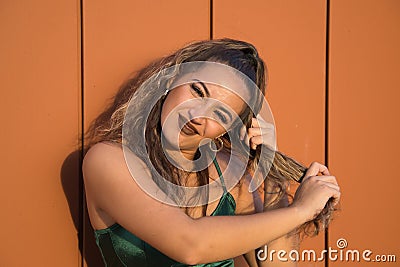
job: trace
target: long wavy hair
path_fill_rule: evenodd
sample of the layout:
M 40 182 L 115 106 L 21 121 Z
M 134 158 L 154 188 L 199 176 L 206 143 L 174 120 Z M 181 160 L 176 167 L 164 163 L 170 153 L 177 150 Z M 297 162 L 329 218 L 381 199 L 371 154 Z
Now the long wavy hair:
M 123 123 L 130 101 L 139 88 L 150 79 L 168 68 L 188 62 L 201 61 L 207 61 L 221 63 L 236 69 L 246 75 L 258 86 L 257 92 L 252 92 L 252 97 L 255 102 L 255 109 L 248 107 L 239 116 L 243 124 L 250 128 L 252 119 L 260 109 L 267 82 L 267 70 L 255 47 L 247 42 L 229 39 L 220 39 L 195 42 L 185 46 L 170 55 L 157 60 L 146 66 L 138 72 L 121 87 L 114 97 L 112 102 L 90 125 L 85 135 L 85 152 L 96 143 L 106 141 L 122 143 Z M 266 178 L 264 183 L 265 197 L 264 203 L 266 209 L 274 207 L 282 198 L 290 196 L 288 192 L 289 183 L 295 181 L 300 183 L 307 169 L 300 163 L 278 151 L 273 151 L 274 157 L 269 159 L 261 158 L 261 145 L 254 150 L 250 150 L 247 166 L 247 172 L 252 174 L 257 167 Z M 138 111 L 136 127 L 146 127 L 145 135 L 147 155 L 138 156 L 142 158 L 147 157 L 160 175 L 166 180 L 175 184 L 185 186 L 185 178 L 190 174 L 172 165 L 162 151 L 161 132 L 161 125 L 160 120 L 162 107 L 165 97 L 161 97 L 152 108 L 151 112 L 145 121 Z M 316 218 L 302 225 L 297 231 L 309 236 L 316 235 L 329 224 L 334 210 L 333 201 L 330 200 Z M 207 167 L 203 170 L 196 172 L 197 178 L 196 185 L 200 186 L 208 184 L 209 175 Z M 221 137 L 226 151 L 230 152 L 232 139 L 226 134 Z M 148 91 L 143 96 L 141 105 L 146 105 L 146 98 L 151 98 L 154 92 Z M 202 208 L 202 213 L 204 217 L 207 209 L 207 203 Z M 163 77 L 167 81 L 175 77 Z M 161 81 L 159 87 L 166 86 Z M 186 212 L 190 214 L 190 208 L 186 208 Z M 270 149 L 267 145 L 262 149 Z M 267 192 L 273 187 L 273 192 Z M 158 179 L 156 183 L 161 184 Z M 136 108 L 140 110 L 140 106 Z

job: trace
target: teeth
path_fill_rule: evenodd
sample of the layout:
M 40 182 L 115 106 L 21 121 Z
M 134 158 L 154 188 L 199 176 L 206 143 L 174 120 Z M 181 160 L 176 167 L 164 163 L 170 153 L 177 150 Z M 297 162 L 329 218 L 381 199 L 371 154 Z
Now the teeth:
M 185 123 L 185 127 L 189 129 L 191 132 L 195 132 L 191 127 L 186 124 Z
M 191 133 L 195 133 L 194 130 L 185 124 L 185 126 L 184 124 L 185 129 L 189 130 Z
M 182 131 L 186 134 L 191 135 L 197 134 L 197 131 L 191 127 L 189 125 L 190 122 L 182 123 L 186 120 L 185 119 L 184 117 L 180 115 L 180 120 L 182 124 L 181 125 L 183 124 L 184 125 L 180 127 L 182 127 L 181 130 Z

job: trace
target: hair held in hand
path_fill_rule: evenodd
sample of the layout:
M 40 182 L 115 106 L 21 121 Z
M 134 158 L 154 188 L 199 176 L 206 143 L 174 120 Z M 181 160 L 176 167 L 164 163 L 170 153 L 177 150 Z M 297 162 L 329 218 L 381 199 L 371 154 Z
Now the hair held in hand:
M 307 171 L 307 168 L 292 158 L 291 158 L 276 150 L 274 159 L 266 178 L 266 183 L 270 183 L 275 190 L 271 192 L 276 195 L 273 202 L 266 204 L 265 209 L 275 205 L 280 200 L 285 197 L 291 197 L 290 193 L 288 193 L 289 184 L 294 182 L 301 183 Z M 333 214 L 337 209 L 334 203 L 334 199 L 330 198 L 323 209 L 314 217 L 314 219 L 305 223 L 298 228 L 296 232 L 301 234 L 303 236 L 315 236 L 328 227 L 329 224 L 333 218 Z M 262 167 L 263 163 L 261 161 L 257 163 Z M 257 161 L 257 150 L 254 161 Z M 271 193 L 266 191 L 267 198 Z

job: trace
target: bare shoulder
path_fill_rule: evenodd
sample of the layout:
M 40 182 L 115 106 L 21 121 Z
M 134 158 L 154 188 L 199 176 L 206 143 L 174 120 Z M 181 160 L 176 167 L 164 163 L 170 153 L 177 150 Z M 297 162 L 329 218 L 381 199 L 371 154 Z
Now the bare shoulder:
M 110 195 L 109 192 L 111 179 L 113 184 L 118 184 L 117 180 L 125 176 L 118 175 L 115 173 L 121 172 L 123 160 L 123 154 L 122 147 L 111 143 L 97 143 L 88 150 L 83 160 L 82 170 L 83 174 L 87 207 L 91 223 L 94 229 L 101 229 L 109 226 L 116 222 L 115 219 L 103 210 L 102 203 L 106 200 L 104 196 Z
M 92 146 L 87 152 L 83 160 L 83 168 L 89 168 L 97 164 L 107 162 L 107 158 L 112 158 L 116 156 L 121 156 L 122 154 L 122 147 L 117 145 L 117 144 L 108 143 L 102 142 L 104 143 L 98 143 Z
M 115 205 L 120 202 L 134 202 L 138 203 L 141 199 L 146 198 L 146 194 L 141 189 L 135 181 L 126 163 L 126 156 L 121 145 L 112 143 L 98 143 L 89 149 L 84 158 L 82 168 L 84 180 L 86 199 L 88 210 L 92 225 L 96 229 L 104 228 L 118 221 L 118 214 L 114 214 L 119 210 L 115 207 L 121 207 L 124 205 Z M 143 162 L 138 158 L 130 154 L 130 160 L 134 160 L 135 164 L 131 164 L 136 166 L 135 174 L 140 175 L 145 178 L 147 177 Z
M 96 189 L 103 185 L 110 185 L 110 183 L 124 182 L 124 180 L 132 180 L 126 177 L 130 177 L 129 171 L 127 167 L 123 150 L 120 144 L 105 142 L 95 144 L 89 149 L 84 158 L 82 168 L 84 179 L 86 189 L 91 189 L 92 184 L 96 184 Z
M 144 162 L 137 157 L 131 152 L 128 150 L 124 150 L 121 144 L 114 143 L 108 142 L 102 142 L 96 144 L 89 149 L 84 158 L 82 167 L 84 174 L 85 181 L 91 179 L 99 179 L 105 175 L 91 175 L 94 174 L 104 174 L 105 171 L 109 174 L 115 173 L 116 174 L 126 173 L 128 171 L 127 161 L 129 160 L 136 169 L 142 169 L 146 168 Z M 118 177 L 124 177 L 124 175 L 115 175 Z

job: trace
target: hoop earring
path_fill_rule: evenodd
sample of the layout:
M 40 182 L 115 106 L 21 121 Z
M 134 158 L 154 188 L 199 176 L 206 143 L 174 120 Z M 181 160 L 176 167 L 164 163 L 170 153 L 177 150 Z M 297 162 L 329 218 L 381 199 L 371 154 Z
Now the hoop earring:
M 211 143 L 210 144 L 210 150 L 214 152 L 218 152 L 222 150 L 224 145 L 224 144 L 221 138 L 219 137 L 218 136 L 215 140 L 218 140 L 220 144 L 219 149 L 218 146 L 215 144 L 216 146 L 218 149 L 214 150 L 216 149 L 213 149 Z M 215 142 L 214 140 L 214 144 Z

